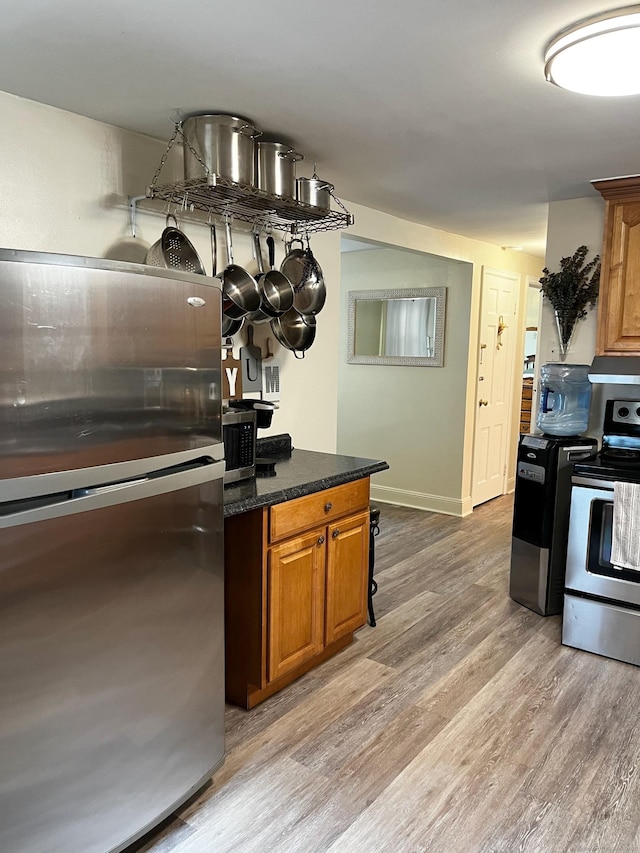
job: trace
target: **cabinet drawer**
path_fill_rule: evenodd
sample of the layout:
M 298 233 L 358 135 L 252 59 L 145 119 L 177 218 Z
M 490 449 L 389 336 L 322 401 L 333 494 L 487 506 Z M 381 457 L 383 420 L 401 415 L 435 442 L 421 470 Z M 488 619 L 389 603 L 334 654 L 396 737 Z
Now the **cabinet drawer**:
M 359 480 L 273 506 L 270 511 L 269 538 L 272 543 L 354 512 L 369 506 L 369 477 Z

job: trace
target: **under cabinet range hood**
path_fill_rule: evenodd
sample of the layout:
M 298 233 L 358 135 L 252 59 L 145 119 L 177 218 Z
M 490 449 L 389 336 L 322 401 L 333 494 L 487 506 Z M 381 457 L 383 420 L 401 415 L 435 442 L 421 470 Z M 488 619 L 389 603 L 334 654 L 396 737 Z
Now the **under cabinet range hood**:
M 623 384 L 631 384 L 640 383 L 640 356 L 595 356 L 588 372 L 589 379 L 592 383 Z

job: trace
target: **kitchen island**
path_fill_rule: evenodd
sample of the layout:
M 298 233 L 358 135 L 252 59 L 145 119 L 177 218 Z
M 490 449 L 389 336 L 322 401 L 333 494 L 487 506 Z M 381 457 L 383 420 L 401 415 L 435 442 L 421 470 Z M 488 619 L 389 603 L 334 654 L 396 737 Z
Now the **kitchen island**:
M 289 453 L 268 453 L 275 462 L 275 476 L 259 477 L 226 487 L 224 499 L 225 529 L 225 597 L 226 701 L 250 709 L 350 643 L 356 630 L 366 623 L 369 533 L 369 477 L 389 467 L 384 461 L 295 449 Z

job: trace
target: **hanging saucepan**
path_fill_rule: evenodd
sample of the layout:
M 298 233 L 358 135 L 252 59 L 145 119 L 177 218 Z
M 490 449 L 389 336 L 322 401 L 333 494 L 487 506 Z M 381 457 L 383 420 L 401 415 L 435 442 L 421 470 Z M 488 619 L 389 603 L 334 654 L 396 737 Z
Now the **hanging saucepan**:
M 183 232 L 179 229 L 175 215 L 169 214 L 166 218 L 166 226 L 159 239 L 148 249 L 145 260 L 146 264 L 167 269 L 174 269 L 197 274 L 205 274 L 205 269 L 194 247 Z M 169 226 L 170 219 L 174 222 L 176 226 Z
M 260 322 L 282 315 L 293 306 L 294 294 L 292 285 L 288 278 L 281 272 L 271 268 L 265 272 L 263 263 L 259 233 L 254 231 L 253 236 L 255 251 L 259 272 L 257 280 L 261 298 L 261 303 L 259 311 L 255 313 L 254 321 Z
M 281 272 L 291 281 L 294 291 L 293 307 L 303 315 L 314 315 L 320 312 L 325 303 L 326 297 L 326 289 L 321 268 L 316 260 L 310 247 L 308 237 L 306 250 L 302 239 L 294 238 L 287 245 L 287 254 L 280 268 Z M 293 243 L 300 243 L 301 248 L 293 248 Z
M 232 337 L 240 331 L 245 321 L 244 317 L 237 319 L 232 319 L 223 314 L 222 321 L 221 334 L 223 338 Z
M 303 358 L 305 352 L 312 344 L 315 338 L 316 330 L 316 321 L 315 316 L 301 314 L 293 308 L 281 316 L 271 320 L 271 327 L 274 335 L 280 344 L 294 353 L 295 358 Z
M 232 319 L 239 319 L 247 314 L 258 310 L 260 306 L 260 294 L 256 280 L 245 269 L 233 263 L 233 255 L 231 231 L 229 221 L 225 220 L 225 226 L 228 264 L 219 276 L 222 283 L 223 296 L 222 301 L 223 314 Z
M 244 323 L 244 316 L 237 319 L 230 318 L 224 314 L 222 315 L 221 334 L 222 338 L 228 338 L 232 337 L 240 331 Z M 214 224 L 210 221 L 211 250 L 212 266 L 212 276 L 216 278 L 217 272 L 217 232 Z

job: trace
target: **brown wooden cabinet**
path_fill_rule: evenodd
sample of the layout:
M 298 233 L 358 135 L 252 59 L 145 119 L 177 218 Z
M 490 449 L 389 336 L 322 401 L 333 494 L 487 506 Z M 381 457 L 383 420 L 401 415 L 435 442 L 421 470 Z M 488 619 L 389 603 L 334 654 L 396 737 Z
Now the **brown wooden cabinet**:
M 605 218 L 600 291 L 598 309 L 598 323 L 596 347 L 596 355 L 640 355 L 640 176 L 593 181 L 594 186 L 605 199 Z
M 268 662 L 267 677 L 269 681 L 276 679 L 319 654 L 324 647 L 325 556 L 324 531 L 320 529 L 270 548 L 268 556 L 267 591 L 268 608 L 267 614 Z
M 369 477 L 289 501 L 227 518 L 225 522 L 225 590 L 226 684 L 227 701 L 251 708 L 351 642 L 353 632 L 366 623 L 369 526 Z
M 532 404 L 533 390 L 533 377 L 524 377 L 522 384 L 521 413 L 520 411 L 520 425 L 519 427 L 520 433 L 529 433 L 531 430 Z
M 344 519 L 329 526 L 327 538 L 325 632 L 325 644 L 329 644 L 351 634 L 366 622 L 368 567 L 369 515 L 368 510 Z

